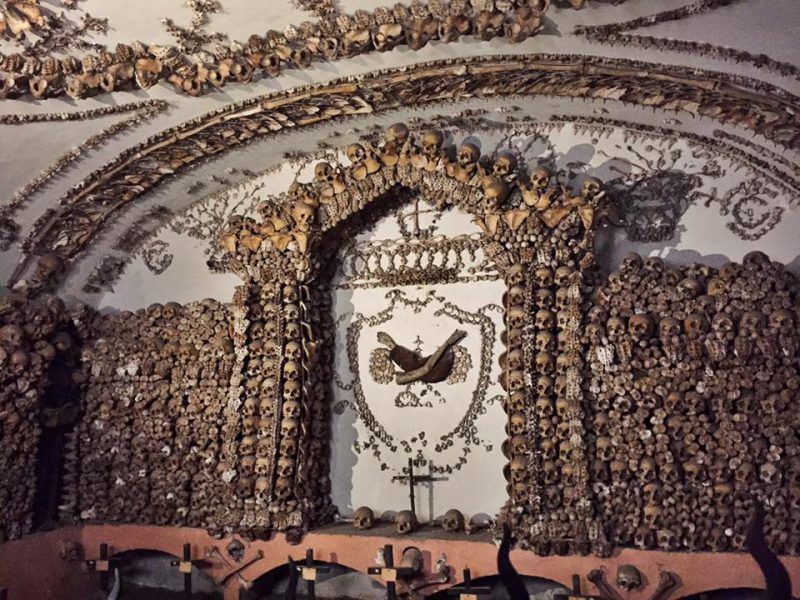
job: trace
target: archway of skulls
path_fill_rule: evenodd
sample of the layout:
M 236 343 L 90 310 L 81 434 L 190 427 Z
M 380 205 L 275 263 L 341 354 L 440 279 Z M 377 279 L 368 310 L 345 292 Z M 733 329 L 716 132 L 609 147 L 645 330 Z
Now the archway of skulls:
M 582 380 L 584 277 L 594 269 L 593 244 L 595 228 L 604 211 L 604 194 L 600 180 L 588 178 L 574 191 L 556 184 L 544 167 L 527 175 L 512 152 L 482 158 L 478 146 L 466 142 L 456 149 L 445 146 L 443 134 L 433 130 L 415 138 L 404 124 L 389 127 L 381 144 L 360 143 L 347 147 L 348 165 L 316 164 L 314 183 L 294 183 L 281 202 L 261 205 L 261 221 L 238 216 L 222 236 L 228 266 L 245 280 L 234 300 L 234 325 L 237 362 L 234 373 L 253 372 L 250 363 L 261 365 L 255 378 L 234 379 L 226 418 L 235 422 L 244 403 L 257 398 L 257 417 L 270 427 L 260 427 L 256 435 L 229 439 L 223 449 L 232 482 L 242 461 L 260 445 L 270 448 L 268 474 L 261 477 L 239 477 L 236 484 L 253 490 L 254 501 L 243 521 L 276 528 L 301 527 L 328 520 L 335 510 L 330 504 L 329 453 L 330 391 L 333 343 L 329 260 L 347 234 L 362 227 L 380 207 L 396 200 L 400 189 L 419 191 L 439 208 L 455 206 L 472 215 L 483 233 L 485 253 L 505 278 L 505 352 L 501 359 L 501 386 L 506 390 L 507 440 L 503 447 L 509 461 L 505 469 L 509 498 L 502 514 L 529 532 L 530 541 L 562 540 L 581 551 L 607 552 L 605 538 L 592 512 L 587 461 L 579 441 L 585 439 Z M 544 504 L 537 402 L 565 403 L 564 422 L 575 445 L 561 474 L 571 487 L 559 509 L 571 517 L 553 520 Z

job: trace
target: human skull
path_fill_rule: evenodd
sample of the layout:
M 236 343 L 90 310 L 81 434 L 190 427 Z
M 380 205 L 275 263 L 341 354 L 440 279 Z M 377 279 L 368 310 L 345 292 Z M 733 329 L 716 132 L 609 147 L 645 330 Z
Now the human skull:
M 287 382 L 284 388 L 284 396 L 285 400 L 282 407 L 282 415 L 286 418 L 299 418 L 301 413 L 301 406 L 298 400 L 300 392 L 299 385 L 295 382 Z
M 547 188 L 550 182 L 551 176 L 550 170 L 544 167 L 538 167 L 530 174 L 530 181 L 532 188 L 539 190 L 543 190 Z
M 599 196 L 603 189 L 603 184 L 600 179 L 593 177 L 589 177 L 582 183 L 581 188 L 580 195 L 584 200 L 589 201 L 593 200 Z
M 407 535 L 413 532 L 418 526 L 418 522 L 415 513 L 409 510 L 401 510 L 395 517 L 395 528 L 398 534 Z
M 241 440 L 239 448 L 241 454 L 245 456 L 254 454 L 255 452 L 256 438 L 252 436 L 244 436 Z
M 679 336 L 681 332 L 681 322 L 672 317 L 664 317 L 659 322 L 659 339 L 665 344 L 670 342 L 672 337 Z
M 253 476 L 255 469 L 256 458 L 252 455 L 248 455 L 243 457 L 240 462 L 240 474 L 243 476 L 248 478 Z
M 509 305 L 523 305 L 525 301 L 525 291 L 523 287 L 519 286 L 512 286 L 507 293 L 507 299 Z
M 315 169 L 315 178 L 317 182 L 331 184 L 336 177 L 335 171 L 331 164 L 325 161 L 321 161 L 316 164 Z
M 354 528 L 361 531 L 371 529 L 374 523 L 374 512 L 369 507 L 363 506 L 356 509 L 353 522 Z
M 626 327 L 625 323 L 623 319 L 617 316 L 613 316 L 608 319 L 606 325 L 606 329 L 610 337 L 612 337 L 615 339 L 622 337 L 625 333 Z
M 642 586 L 641 574 L 635 566 L 627 564 L 618 567 L 617 576 L 616 578 L 617 586 L 629 592 Z
M 284 477 L 279 477 L 275 483 L 275 495 L 277 499 L 282 500 L 286 500 L 293 495 L 292 484 L 292 480 L 288 478 Z
M 0 328 L 0 343 L 4 343 L 8 348 L 13 349 L 21 345 L 23 337 L 23 331 L 21 327 L 15 324 L 7 324 Z
M 595 442 L 595 450 L 596 454 L 599 459 L 607 462 L 613 459 L 615 451 L 611 438 L 607 436 L 599 436 Z
M 460 166 L 464 168 L 470 167 L 478 162 L 481 154 L 479 149 L 476 145 L 469 142 L 465 142 L 458 148 L 457 161 Z
M 307 231 L 311 228 L 316 212 L 314 207 L 304 202 L 296 202 L 291 209 L 291 215 L 295 222 L 297 229 L 301 231 Z
M 518 161 L 516 157 L 512 152 L 505 151 L 499 153 L 496 158 L 493 165 L 493 175 L 502 179 L 507 179 L 514 175 L 517 169 Z
M 539 397 L 535 404 L 535 408 L 537 415 L 541 418 L 546 418 L 551 417 L 554 413 L 554 409 L 552 401 L 548 398 L 544 397 Z
M 295 461 L 291 458 L 282 456 L 278 460 L 276 472 L 280 477 L 284 477 L 288 478 L 292 476 L 294 472 L 295 466 Z
M 410 133 L 408 126 L 403 123 L 396 123 L 387 128 L 384 136 L 386 141 L 393 144 L 402 145 L 407 141 Z
M 422 142 L 422 150 L 424 155 L 431 159 L 438 157 L 444 141 L 444 137 L 442 133 L 438 131 L 429 131 L 423 135 Z
M 628 329 L 632 338 L 637 341 L 648 339 L 652 330 L 652 321 L 648 315 L 644 314 L 637 314 L 630 317 L 628 324 Z
M 552 308 L 555 302 L 555 297 L 553 291 L 547 288 L 539 288 L 534 293 L 534 302 L 539 309 Z
M 444 515 L 442 519 L 442 526 L 445 531 L 452 532 L 460 532 L 464 531 L 465 521 L 463 514 L 458 509 L 449 509 Z
M 526 313 L 523 307 L 516 305 L 510 307 L 507 312 L 507 323 L 510 328 L 519 328 L 523 327 L 525 323 Z
M 688 336 L 692 339 L 697 339 L 708 330 L 708 323 L 704 314 L 694 313 L 688 316 L 684 321 L 684 327 Z
M 281 436 L 285 438 L 290 438 L 294 439 L 298 437 L 299 433 L 299 425 L 297 420 L 293 418 L 284 418 L 281 422 Z
M 512 435 L 524 435 L 526 428 L 526 420 L 524 414 L 520 413 L 512 413 L 509 418 L 509 433 Z
M 719 334 L 724 335 L 734 331 L 734 324 L 732 318 L 726 313 L 718 313 L 713 317 L 711 325 L 712 329 Z
M 367 156 L 366 151 L 363 145 L 359 144 L 352 144 L 346 148 L 346 155 L 353 166 L 359 165 L 365 161 Z
M 759 467 L 759 476 L 762 482 L 768 485 L 780 485 L 782 478 L 782 474 L 773 462 L 767 462 Z
M 300 375 L 300 369 L 299 364 L 295 361 L 290 360 L 285 363 L 283 367 L 283 371 L 284 375 L 288 381 L 295 381 L 299 379 Z
M 538 352 L 534 359 L 537 371 L 541 373 L 549 374 L 553 372 L 555 368 L 555 360 L 552 353 L 542 352 Z
M 519 264 L 513 264 L 506 270 L 505 277 L 506 281 L 509 286 L 514 286 L 521 285 L 524 281 L 524 269 L 523 265 Z
M 281 456 L 295 456 L 297 452 L 297 440 L 292 437 L 285 437 L 281 439 L 279 451 Z M 269 439 L 260 440 L 265 442 L 264 448 L 268 453 L 270 449 Z
M 538 395 L 542 397 L 548 397 L 552 394 L 554 387 L 554 382 L 553 378 L 547 375 L 542 375 L 537 379 L 536 390 Z
M 257 457 L 255 463 L 254 469 L 256 476 L 261 477 L 265 477 L 269 475 L 269 468 L 270 462 L 269 458 L 265 457 Z
M 540 266 L 535 269 L 533 274 L 535 282 L 542 287 L 548 287 L 554 284 L 554 275 L 552 270 L 546 267 Z
M 551 330 L 555 327 L 556 321 L 556 316 L 554 312 L 548 309 L 540 309 L 535 313 L 534 322 L 537 329 L 545 331 Z

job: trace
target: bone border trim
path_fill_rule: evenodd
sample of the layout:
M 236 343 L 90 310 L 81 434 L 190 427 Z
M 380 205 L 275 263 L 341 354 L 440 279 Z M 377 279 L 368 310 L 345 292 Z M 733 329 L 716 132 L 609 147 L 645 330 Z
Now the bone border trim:
M 707 116 L 724 122 L 736 113 L 740 125 L 790 148 L 800 148 L 800 126 L 795 115 L 800 111 L 800 98 L 764 82 L 718 73 L 623 60 L 567 55 L 514 55 L 440 61 L 376 72 L 362 77 L 351 77 L 316 86 L 308 86 L 238 102 L 166 130 L 124 152 L 74 187 L 60 202 L 61 208 L 48 211 L 36 222 L 23 248 L 28 255 L 56 251 L 69 262 L 88 246 L 95 233 L 124 208 L 130 206 L 134 200 L 197 161 L 223 152 L 229 148 L 283 131 L 362 114 L 383 112 L 412 104 L 420 105 L 479 98 L 545 95 L 570 98 L 603 99 L 599 92 L 604 86 L 619 91 L 614 97 L 621 102 L 672 111 L 689 110 L 698 115 L 704 105 L 715 108 Z M 194 150 L 174 168 L 164 168 L 172 159 L 168 151 L 174 143 Z M 645 84 L 662 84 L 661 99 L 654 103 L 652 95 L 645 95 Z M 777 118 L 762 126 L 758 110 L 772 114 Z M 12 276 L 12 283 L 27 267 L 24 261 Z M 79 234 L 65 241 L 59 234 L 65 230 Z M 741 111 L 753 111 L 749 120 L 741 119 Z M 336 109 L 325 115 L 324 107 Z

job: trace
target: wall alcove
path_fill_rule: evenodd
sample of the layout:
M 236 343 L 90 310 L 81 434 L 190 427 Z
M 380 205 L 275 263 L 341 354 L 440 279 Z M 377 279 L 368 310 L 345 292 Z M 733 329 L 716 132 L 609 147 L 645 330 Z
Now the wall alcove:
M 343 516 L 350 516 L 358 506 L 370 506 L 377 514 L 409 508 L 408 484 L 395 478 L 407 472 L 408 458 L 414 461 L 415 475 L 431 475 L 435 481 L 417 485 L 416 509 L 421 522 L 432 521 L 452 507 L 471 515 L 479 512 L 496 513 L 507 499 L 501 452 L 491 452 L 506 441 L 503 391 L 498 382 L 502 346 L 504 281 L 484 252 L 481 230 L 472 222 L 473 217 L 456 208 L 440 209 L 412 190 L 396 188 L 380 202 L 375 215 L 359 219 L 358 228 L 348 222 L 336 236 L 344 242 L 324 271 L 329 272 L 335 349 L 333 354 L 331 458 L 332 500 Z M 421 367 L 425 358 L 443 346 L 446 352 L 427 374 L 406 383 L 397 383 L 395 374 Z M 403 365 L 393 362 L 391 345 L 408 350 Z M 462 491 L 479 482 L 487 492 L 479 496 L 465 496 Z M 453 345 L 442 345 L 459 330 L 465 335 Z

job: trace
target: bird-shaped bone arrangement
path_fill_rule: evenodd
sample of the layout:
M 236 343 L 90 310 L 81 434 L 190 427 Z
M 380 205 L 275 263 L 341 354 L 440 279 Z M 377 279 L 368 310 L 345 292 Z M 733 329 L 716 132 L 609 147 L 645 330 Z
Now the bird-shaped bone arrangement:
M 466 336 L 466 331 L 456 330 L 433 354 L 423 357 L 414 351 L 397 344 L 386 332 L 377 332 L 377 338 L 380 343 L 388 347 L 390 359 L 402 370 L 395 372 L 395 382 L 401 386 L 419 381 L 426 383 L 437 383 L 446 379 L 452 371 L 455 359 L 452 347 Z

